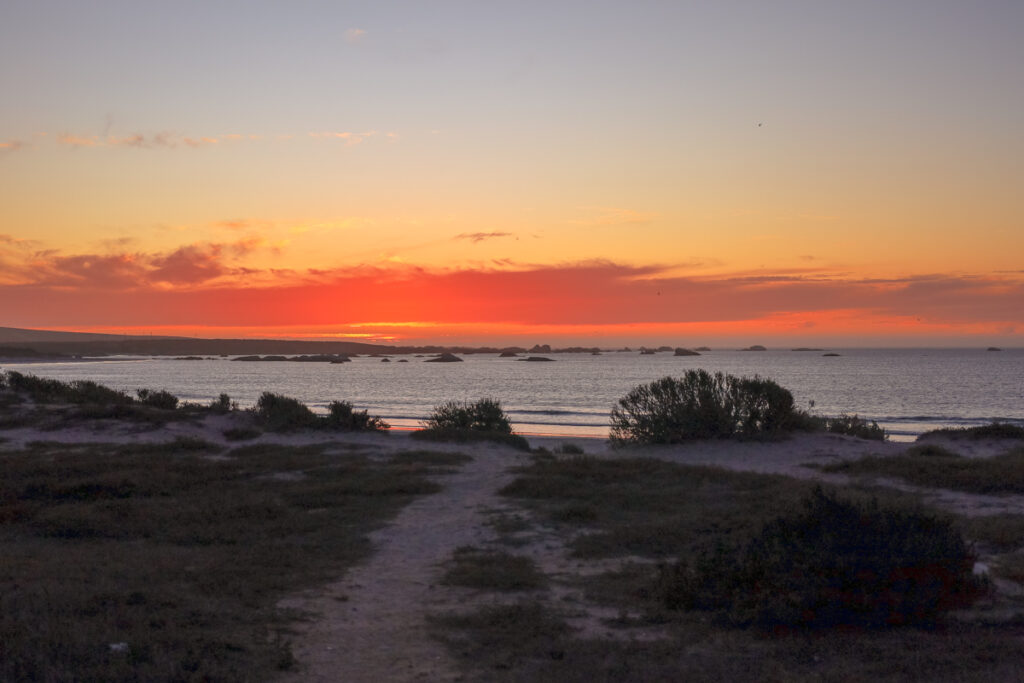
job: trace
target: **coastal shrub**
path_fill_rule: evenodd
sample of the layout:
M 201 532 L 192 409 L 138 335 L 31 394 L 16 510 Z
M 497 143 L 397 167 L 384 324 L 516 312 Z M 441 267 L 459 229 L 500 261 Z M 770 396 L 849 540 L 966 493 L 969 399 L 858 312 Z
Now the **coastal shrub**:
M 413 432 L 412 436 L 416 438 L 437 441 L 491 441 L 508 445 L 521 450 L 529 450 L 529 444 L 525 438 L 513 433 L 510 420 L 501 407 L 500 402 L 494 399 L 484 398 L 472 403 L 449 401 L 435 407 L 431 415 L 423 424 L 423 429 Z
M 229 395 L 225 393 L 221 393 L 218 398 L 212 401 L 209 406 L 210 411 L 216 414 L 227 414 L 235 407 L 232 403 Z
M 179 399 L 172 394 L 164 390 L 156 391 L 144 388 L 137 390 L 137 397 L 139 402 L 145 405 L 165 410 L 173 410 L 177 408 Z
M 328 415 L 324 418 L 324 423 L 328 428 L 346 431 L 378 431 L 390 429 L 388 423 L 376 416 L 369 416 L 366 410 L 358 411 L 354 410 L 352 404 L 346 401 L 333 401 L 328 408 Z
M 5 381 L 9 389 L 26 394 L 35 401 L 41 403 L 67 403 L 84 404 L 88 403 L 104 405 L 111 404 L 128 404 L 133 403 L 132 397 L 123 392 L 106 387 L 89 380 L 78 380 L 67 382 L 28 375 L 8 370 Z
M 801 510 L 774 518 L 746 543 L 731 549 L 722 546 L 661 568 L 658 595 L 669 609 L 721 610 L 733 624 L 807 628 L 844 626 L 879 627 L 904 625 L 933 626 L 945 611 L 968 604 L 984 592 L 986 585 L 972 573 L 975 555 L 949 521 L 921 511 L 880 507 L 876 501 L 864 503 L 842 500 L 818 487 L 805 498 Z
M 425 428 L 439 431 L 452 430 L 461 431 L 465 430 L 508 434 L 512 433 L 511 423 L 501 407 L 500 402 L 494 399 L 484 398 L 473 403 L 449 401 L 437 406 L 425 424 Z
M 610 438 L 614 445 L 633 443 L 656 444 L 677 443 L 707 438 L 746 437 L 777 433 L 802 426 L 802 413 L 795 410 L 792 393 L 770 380 L 758 377 L 740 378 L 720 372 L 713 374 L 701 369 L 688 370 L 681 378 L 666 377 L 634 388 L 612 408 Z
M 889 437 L 884 429 L 874 421 L 869 422 L 856 415 L 849 415 L 843 414 L 833 418 L 825 418 L 825 428 L 827 432 L 853 436 L 864 439 L 884 441 Z
M 293 398 L 283 396 L 269 392 L 264 392 L 258 400 L 254 410 L 257 420 L 261 424 L 269 431 L 287 431 L 315 426 L 317 420 L 316 415 L 305 405 Z

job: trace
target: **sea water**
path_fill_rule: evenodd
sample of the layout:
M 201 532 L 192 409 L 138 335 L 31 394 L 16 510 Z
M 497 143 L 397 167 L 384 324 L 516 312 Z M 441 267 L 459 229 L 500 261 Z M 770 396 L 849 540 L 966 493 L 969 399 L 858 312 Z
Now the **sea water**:
M 242 407 L 252 406 L 264 390 L 293 397 L 320 411 L 333 400 L 346 400 L 397 427 L 417 427 L 433 407 L 447 400 L 469 401 L 488 396 L 499 400 L 521 433 L 606 437 L 611 407 L 634 386 L 697 368 L 742 376 L 758 375 L 774 380 L 792 392 L 798 406 L 819 415 L 855 414 L 878 422 L 896 440 L 908 440 L 929 429 L 978 425 L 995 420 L 1024 425 L 1024 349 L 840 349 L 837 356 L 824 356 L 822 351 L 769 350 L 765 351 L 711 350 L 698 356 L 676 357 L 670 353 L 606 352 L 600 354 L 548 354 L 553 362 L 530 362 L 488 354 L 466 354 L 460 363 L 426 363 L 427 357 L 395 354 L 388 359 L 363 356 L 342 364 L 283 362 L 237 362 L 224 357 L 193 361 L 164 358 L 114 358 L 93 362 L 33 363 L 5 366 L 16 371 L 64 380 L 87 379 L 130 392 L 140 388 L 164 389 L 187 401 L 208 402 L 224 392 Z

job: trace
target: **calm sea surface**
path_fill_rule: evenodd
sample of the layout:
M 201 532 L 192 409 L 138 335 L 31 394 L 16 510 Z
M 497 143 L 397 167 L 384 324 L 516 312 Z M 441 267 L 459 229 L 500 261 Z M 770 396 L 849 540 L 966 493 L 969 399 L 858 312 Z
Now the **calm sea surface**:
M 609 352 L 598 356 L 586 354 L 552 354 L 553 362 L 524 362 L 489 354 L 465 355 L 463 363 L 425 363 L 423 357 L 394 356 L 386 363 L 379 358 L 357 357 L 345 364 L 277 362 L 235 362 L 225 359 L 182 361 L 163 358 L 137 360 L 119 359 L 96 362 L 18 364 L 5 368 L 63 380 L 88 379 L 131 392 L 139 388 L 165 389 L 185 400 L 206 402 L 225 392 L 244 407 L 251 406 L 264 390 L 297 398 L 315 409 L 323 409 L 331 400 L 347 400 L 400 427 L 414 427 L 442 401 L 499 398 L 520 433 L 606 436 L 610 408 L 635 385 L 696 368 L 748 376 L 757 374 L 774 380 L 791 391 L 799 405 L 821 415 L 858 414 L 885 427 L 895 439 L 908 440 L 925 431 L 946 426 L 968 426 L 998 420 L 1024 425 L 1024 348 L 991 352 L 980 349 L 845 349 L 839 357 L 823 357 L 820 351 L 767 350 L 763 352 L 711 351 L 695 357 L 675 357 L 668 353 Z

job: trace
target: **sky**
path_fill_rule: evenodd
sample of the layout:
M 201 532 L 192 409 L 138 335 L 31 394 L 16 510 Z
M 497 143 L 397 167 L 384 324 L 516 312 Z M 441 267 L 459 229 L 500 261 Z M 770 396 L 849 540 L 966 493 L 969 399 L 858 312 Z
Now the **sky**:
M 287 337 L 454 344 L 885 345 L 1024 346 L 1024 6 L 1019 0 L 557 1 L 199 2 L 0 0 L 0 326 L 213 337 Z

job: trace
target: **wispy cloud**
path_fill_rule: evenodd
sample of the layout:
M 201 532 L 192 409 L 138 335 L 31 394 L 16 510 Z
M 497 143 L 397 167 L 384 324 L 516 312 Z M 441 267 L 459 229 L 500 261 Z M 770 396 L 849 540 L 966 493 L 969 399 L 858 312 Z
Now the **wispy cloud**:
M 455 236 L 452 240 L 466 240 L 477 243 L 487 240 L 514 236 L 514 233 L 504 232 L 476 232 L 472 233 L 462 233 Z
M 310 132 L 309 136 L 314 138 L 325 139 L 339 139 L 344 141 L 348 145 L 353 145 L 361 143 L 366 139 L 377 135 L 377 131 L 372 130 L 360 133 L 349 131 L 338 131 Z
M 367 34 L 366 30 L 359 28 L 350 28 L 345 31 L 343 35 L 346 42 L 353 44 L 359 43 L 364 39 Z
M 11 153 L 23 149 L 27 146 L 24 142 L 16 140 L 10 140 L 6 141 L 0 142 L 0 154 Z

